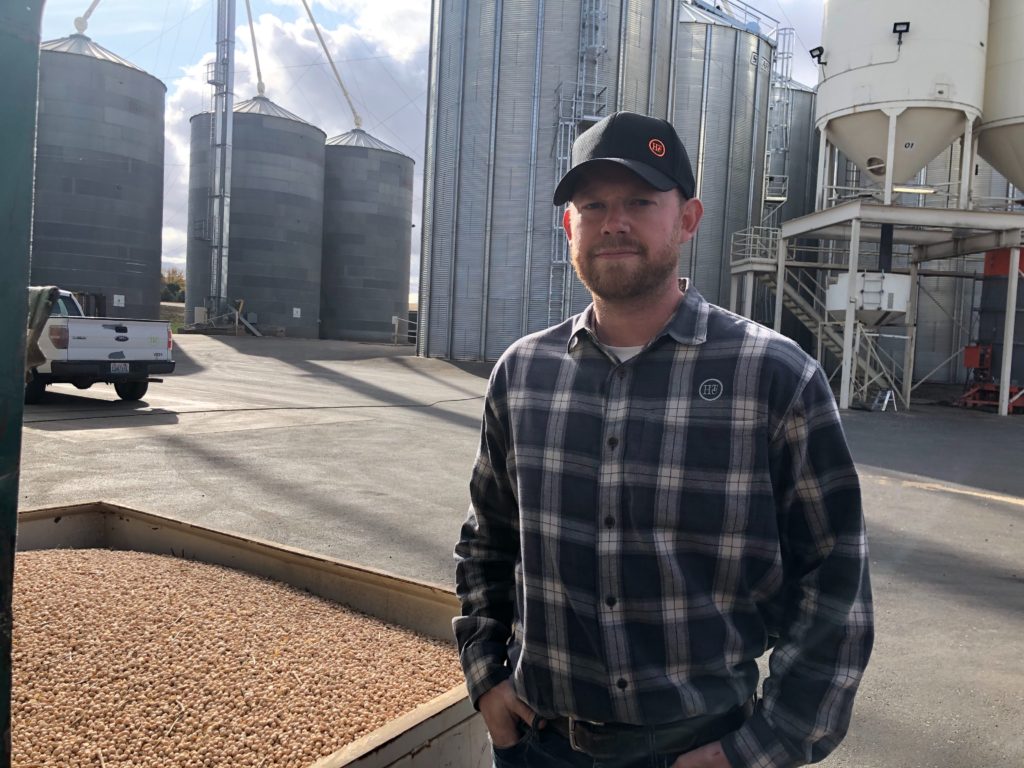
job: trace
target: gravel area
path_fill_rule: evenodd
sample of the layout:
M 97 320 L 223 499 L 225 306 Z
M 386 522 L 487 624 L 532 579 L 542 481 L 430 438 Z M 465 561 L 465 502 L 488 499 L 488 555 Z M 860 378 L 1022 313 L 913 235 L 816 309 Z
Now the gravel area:
M 14 592 L 13 766 L 182 767 L 243 766 L 283 768 L 306 766 L 463 682 L 454 646 L 423 637 L 282 584 L 223 567 L 152 554 L 101 550 L 42 550 L 17 553 Z

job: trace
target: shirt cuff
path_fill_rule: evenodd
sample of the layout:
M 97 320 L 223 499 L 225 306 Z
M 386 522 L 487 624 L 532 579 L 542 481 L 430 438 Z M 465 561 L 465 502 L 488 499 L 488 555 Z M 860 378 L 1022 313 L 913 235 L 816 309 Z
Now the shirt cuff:
M 740 729 L 722 738 L 721 746 L 732 768 L 792 768 L 805 764 L 791 755 L 777 736 L 760 711 L 756 711 L 743 725 Z
M 507 648 L 506 644 L 490 643 L 473 643 L 464 648 L 460 658 L 470 698 L 474 707 L 478 709 L 478 699 L 492 688 L 510 677 L 512 673 L 507 664 Z

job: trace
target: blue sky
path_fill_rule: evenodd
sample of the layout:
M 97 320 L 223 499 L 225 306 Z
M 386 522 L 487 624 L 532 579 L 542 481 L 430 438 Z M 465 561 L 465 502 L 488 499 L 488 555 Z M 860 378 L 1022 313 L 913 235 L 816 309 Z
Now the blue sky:
M 416 180 L 413 219 L 419 233 L 430 11 L 430 0 L 311 0 L 311 5 L 368 131 L 416 160 Z M 163 242 L 163 265 L 184 267 L 186 240 L 189 118 L 209 105 L 211 88 L 205 83 L 205 65 L 214 50 L 215 0 L 101 0 L 89 20 L 88 36 L 167 84 L 165 202 Z M 350 113 L 328 67 L 299 0 L 251 0 L 267 97 L 333 136 L 354 127 Z M 794 76 L 804 83 L 813 84 L 817 77 L 806 51 L 819 43 L 824 0 L 748 0 L 748 4 L 796 29 Z M 256 85 L 244 0 L 237 0 L 236 100 L 255 96 Z M 43 39 L 55 39 L 74 32 L 74 19 L 86 11 L 91 0 L 47 0 L 43 18 Z M 412 284 L 417 280 L 419 244 L 414 234 Z

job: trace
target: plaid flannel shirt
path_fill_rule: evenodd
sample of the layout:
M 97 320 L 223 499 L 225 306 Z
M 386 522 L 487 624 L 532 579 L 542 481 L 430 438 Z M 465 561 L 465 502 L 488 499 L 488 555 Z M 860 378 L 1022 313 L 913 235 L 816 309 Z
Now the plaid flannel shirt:
M 472 701 L 510 675 L 519 696 L 542 716 L 649 725 L 727 711 L 750 699 L 759 681 L 756 660 L 771 647 L 770 670 L 752 718 L 722 741 L 727 757 L 735 767 L 778 768 L 822 760 L 846 734 L 856 690 L 871 651 L 873 628 L 866 539 L 858 481 L 830 388 L 819 366 L 788 339 L 706 302 L 691 286 L 671 321 L 637 356 L 621 364 L 597 342 L 590 309 L 553 328 L 523 338 L 511 346 L 492 372 L 485 404 L 481 441 L 471 480 L 471 508 L 457 547 L 457 592 L 464 610 L 453 624 Z

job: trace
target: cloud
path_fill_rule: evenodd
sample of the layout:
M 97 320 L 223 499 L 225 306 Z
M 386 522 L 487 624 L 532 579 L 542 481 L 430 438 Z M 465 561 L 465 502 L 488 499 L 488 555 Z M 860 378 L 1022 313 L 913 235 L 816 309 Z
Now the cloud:
M 362 0 L 324 0 L 317 4 L 338 11 L 343 22 L 321 30 L 368 133 L 415 159 L 413 218 L 413 276 L 418 274 L 423 162 L 422 157 L 425 123 L 429 8 L 420 0 L 398 0 L 373 3 Z M 355 123 L 300 1 L 280 0 L 280 13 L 260 15 L 254 23 L 266 97 L 326 132 L 329 137 L 352 129 Z M 206 65 L 214 56 L 207 52 L 170 84 L 166 113 L 165 231 L 164 263 L 176 264 L 186 241 L 190 117 L 209 107 L 212 90 L 206 82 Z M 243 25 L 236 32 L 235 102 L 253 97 L 258 89 L 248 27 Z

